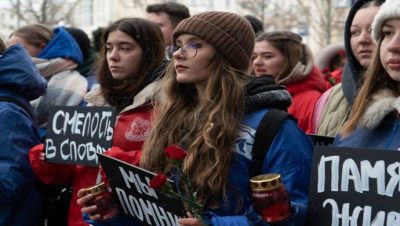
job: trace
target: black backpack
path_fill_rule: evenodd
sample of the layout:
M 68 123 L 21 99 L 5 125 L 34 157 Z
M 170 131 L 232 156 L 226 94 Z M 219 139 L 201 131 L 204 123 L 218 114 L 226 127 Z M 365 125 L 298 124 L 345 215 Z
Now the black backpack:
M 253 177 L 261 174 L 264 161 L 266 155 L 284 120 L 290 116 L 290 114 L 284 111 L 276 109 L 270 109 L 263 117 L 256 130 L 255 139 L 253 147 L 253 155 L 250 166 L 250 176 Z

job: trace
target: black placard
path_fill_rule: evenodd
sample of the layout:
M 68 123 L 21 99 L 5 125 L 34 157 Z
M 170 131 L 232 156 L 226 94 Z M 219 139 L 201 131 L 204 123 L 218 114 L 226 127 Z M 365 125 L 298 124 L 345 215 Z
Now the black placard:
M 57 106 L 52 106 L 49 110 L 49 119 L 47 125 L 47 132 L 45 144 L 45 157 L 46 161 L 54 163 L 87 165 L 90 166 L 97 166 L 98 162 L 97 153 L 102 153 L 111 147 L 112 143 L 113 130 L 115 123 L 115 108 L 111 107 L 101 107 Z
M 329 147 L 315 146 L 313 158 L 308 217 L 308 225 L 313 226 L 372 225 L 378 226 L 391 225 L 400 225 L 400 152 L 396 151 Z
M 124 213 L 135 218 L 143 226 L 161 225 L 170 226 L 178 226 L 178 219 L 185 216 L 184 208 L 180 200 L 171 198 L 166 196 L 159 191 L 151 188 L 149 185 L 149 181 L 155 176 L 155 174 L 142 168 L 131 165 L 117 159 L 100 154 L 98 155 L 101 166 L 104 170 L 112 188 L 114 195 L 119 202 L 120 206 Z M 173 183 L 170 179 L 167 183 Z
M 314 146 L 331 146 L 333 144 L 334 138 L 335 137 L 324 136 L 313 134 L 308 134 L 312 141 Z

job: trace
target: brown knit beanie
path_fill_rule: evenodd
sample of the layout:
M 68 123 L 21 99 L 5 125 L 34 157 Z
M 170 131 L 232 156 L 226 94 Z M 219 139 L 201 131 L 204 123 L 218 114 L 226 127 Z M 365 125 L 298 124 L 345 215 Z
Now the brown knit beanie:
M 177 38 L 180 34 L 191 34 L 197 36 L 211 45 L 224 57 L 229 61 L 234 68 L 243 71 L 248 69 L 254 48 L 255 40 L 255 34 L 249 22 L 245 18 L 233 13 L 211 11 L 209 12 L 197 14 L 180 22 L 174 30 L 173 35 L 173 43 L 175 43 Z

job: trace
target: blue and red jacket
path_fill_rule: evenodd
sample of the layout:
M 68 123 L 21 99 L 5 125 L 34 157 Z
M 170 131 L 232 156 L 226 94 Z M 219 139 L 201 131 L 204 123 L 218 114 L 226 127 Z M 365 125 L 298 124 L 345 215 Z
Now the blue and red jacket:
M 290 220 L 274 225 L 285 226 L 294 225 L 298 226 L 305 225 L 305 221 L 308 202 L 308 191 L 311 168 L 312 152 L 312 145 L 307 135 L 299 129 L 295 121 L 289 118 L 283 122 L 279 131 L 272 143 L 265 157 L 261 174 L 268 173 L 277 173 L 281 175 L 284 184 L 290 194 L 293 213 Z M 256 130 L 263 116 L 269 110 L 263 109 L 251 113 L 245 116 L 242 122 L 243 126 L 235 143 L 234 157 L 230 173 L 230 185 L 235 189 L 235 194 L 228 192 L 228 200 L 221 204 L 219 209 L 205 209 L 204 217 L 209 225 L 230 226 L 258 225 L 263 226 L 268 226 L 257 213 L 253 210 L 251 201 L 250 174 L 250 166 L 252 155 L 252 151 Z M 101 222 L 88 220 L 85 215 L 87 222 L 97 226 L 115 225 L 124 226 L 138 225 L 133 218 L 123 214 L 120 215 L 110 220 Z M 240 210 L 237 210 L 237 193 L 239 193 L 243 202 Z

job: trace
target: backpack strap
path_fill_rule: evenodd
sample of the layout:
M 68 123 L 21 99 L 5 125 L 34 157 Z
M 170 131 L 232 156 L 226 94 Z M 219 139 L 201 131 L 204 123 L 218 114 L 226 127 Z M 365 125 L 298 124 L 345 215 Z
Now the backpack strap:
M 261 174 L 264 161 L 266 155 L 283 122 L 286 118 L 290 116 L 287 112 L 281 110 L 275 109 L 270 109 L 263 117 L 260 122 L 259 126 L 257 128 L 253 148 L 253 156 L 251 161 L 250 170 L 250 176 L 253 177 Z
M 32 110 L 24 103 L 23 103 L 20 101 L 18 99 L 7 96 L 0 96 L 0 101 L 13 103 L 18 106 L 25 110 L 31 117 L 33 119 L 37 118 L 33 115 L 33 114 Z

